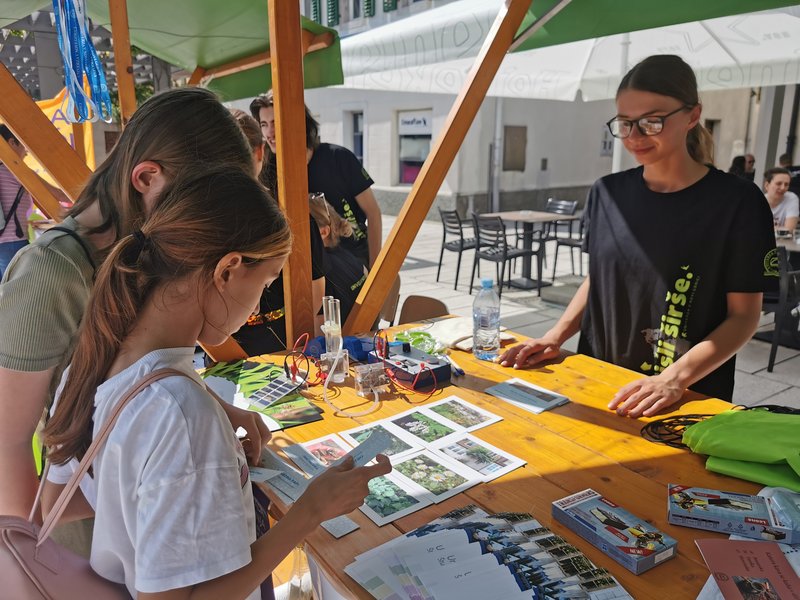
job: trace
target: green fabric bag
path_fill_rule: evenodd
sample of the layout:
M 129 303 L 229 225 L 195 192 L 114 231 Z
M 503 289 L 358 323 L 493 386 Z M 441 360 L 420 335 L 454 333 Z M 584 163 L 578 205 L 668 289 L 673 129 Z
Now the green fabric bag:
M 708 470 L 768 485 L 785 487 L 800 492 L 800 415 L 774 413 L 764 410 L 733 410 L 719 414 L 690 426 L 684 431 L 683 442 L 695 453 L 709 455 L 706 465 Z

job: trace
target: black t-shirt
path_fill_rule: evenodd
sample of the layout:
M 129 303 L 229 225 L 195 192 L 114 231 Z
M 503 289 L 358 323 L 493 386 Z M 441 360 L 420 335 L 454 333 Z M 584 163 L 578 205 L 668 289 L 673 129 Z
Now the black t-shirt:
M 370 187 L 374 182 L 353 153 L 346 148 L 332 144 L 322 143 L 316 148 L 308 165 L 308 193 L 324 193 L 327 201 L 333 206 L 339 215 L 348 220 L 353 228 L 353 237 L 343 238 L 341 242 L 342 247 L 352 252 L 368 267 L 369 259 L 369 251 L 367 241 L 366 215 L 356 201 L 356 197 Z
M 262 294 L 259 310 L 261 317 L 256 319 L 255 324 L 245 324 L 233 336 L 249 356 L 256 356 L 262 354 L 282 351 L 287 348 L 285 314 L 273 320 L 264 316 L 275 311 L 285 311 L 283 277 L 281 273 L 278 277 Z M 325 275 L 324 260 L 324 246 L 315 220 L 309 216 L 310 226 L 312 279 L 317 280 Z M 291 340 L 288 345 L 295 341 Z
M 641 167 L 601 178 L 590 191 L 584 216 L 586 227 L 584 249 L 590 253 L 590 292 L 581 328 L 579 352 L 649 375 L 657 375 L 702 340 L 727 318 L 727 292 L 758 293 L 775 289 L 779 278 L 771 212 L 763 194 L 754 184 L 712 168 L 702 179 L 682 191 L 659 194 L 646 188 Z M 733 396 L 735 356 L 690 388 L 698 392 L 728 400 Z
M 340 247 L 325 248 L 326 295 L 335 297 L 340 300 L 341 322 L 345 322 L 366 279 L 364 265 L 349 251 Z

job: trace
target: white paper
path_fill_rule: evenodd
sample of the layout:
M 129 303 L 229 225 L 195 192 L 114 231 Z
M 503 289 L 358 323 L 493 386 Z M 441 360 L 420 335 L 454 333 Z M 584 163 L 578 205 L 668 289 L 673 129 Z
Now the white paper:
M 456 429 L 466 431 L 473 431 L 502 420 L 502 417 L 474 405 L 457 396 L 453 395 L 436 402 L 420 407 L 420 411 L 426 414 L 434 413 L 438 419 Z
M 301 444 L 300 445 L 325 467 L 335 464 L 346 455 L 351 449 L 348 445 L 343 442 L 339 437 L 334 434 L 330 434 Z
M 349 452 L 341 459 L 337 460 L 336 464 L 340 464 L 348 457 L 353 457 L 353 462 L 355 467 L 360 467 L 365 465 L 374 459 L 379 454 L 385 450 L 391 445 L 392 441 L 389 435 L 385 431 L 377 430 L 370 434 L 367 439 Z
M 490 481 L 495 479 L 525 465 L 526 461 L 503 451 L 469 434 L 466 434 L 457 439 L 450 441 L 449 438 L 436 446 L 436 451 L 451 460 L 459 463 L 479 473 L 484 481 Z
M 414 488 L 400 481 L 390 475 L 385 475 L 372 479 L 369 483 L 370 489 L 376 491 L 381 490 L 382 496 L 378 497 L 375 493 L 371 493 L 359 509 L 377 525 L 381 526 L 414 512 L 433 503 L 430 496 L 423 488 Z
M 303 471 L 307 474 L 313 477 L 325 471 L 325 466 L 312 454 L 300 444 L 294 444 L 287 447 L 283 448 L 283 452 Z
M 385 422 L 378 422 L 343 431 L 338 434 L 348 443 L 355 447 L 366 440 L 366 436 L 373 432 L 381 431 L 386 433 L 390 437 L 391 444 L 382 452 L 387 456 L 391 458 L 399 457 L 422 450 L 422 446 L 414 438 L 410 439 L 400 437 L 393 432 L 385 428 Z
M 428 450 L 424 450 L 417 453 L 392 459 L 393 468 L 392 475 L 401 481 L 422 487 L 431 494 L 433 501 L 438 503 L 462 492 L 482 482 L 484 478 L 475 471 L 457 462 L 448 459 L 440 454 Z

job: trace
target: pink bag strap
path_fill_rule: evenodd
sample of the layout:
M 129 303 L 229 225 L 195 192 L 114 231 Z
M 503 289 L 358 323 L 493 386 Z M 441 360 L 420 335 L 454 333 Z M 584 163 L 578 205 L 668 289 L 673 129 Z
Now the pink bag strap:
M 37 547 L 47 539 L 58 522 L 99 450 L 107 438 L 115 424 L 120 414 L 128 403 L 132 399 L 144 389 L 156 381 L 171 376 L 180 376 L 192 379 L 187 373 L 171 368 L 164 368 L 155 371 L 139 380 L 117 404 L 114 408 L 112 413 L 91 443 L 79 465 L 62 491 L 44 522 L 38 536 Z M 36 497 L 30 520 L 32 521 L 39 504 L 49 465 L 49 461 L 47 461 Z

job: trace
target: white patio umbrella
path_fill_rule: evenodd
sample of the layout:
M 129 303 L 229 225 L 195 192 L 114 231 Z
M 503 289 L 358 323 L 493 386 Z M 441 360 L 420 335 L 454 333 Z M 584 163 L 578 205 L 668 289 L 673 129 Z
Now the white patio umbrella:
M 800 6 L 789 7 L 649 29 L 508 54 L 489 91 L 490 96 L 573 101 L 579 89 L 584 100 L 611 99 L 624 72 L 641 59 L 651 54 L 666 53 L 680 55 L 695 69 L 701 91 L 800 83 Z M 503 0 L 461 0 L 404 20 L 342 40 L 342 59 L 346 88 L 456 94 L 460 91 L 477 52 Z

